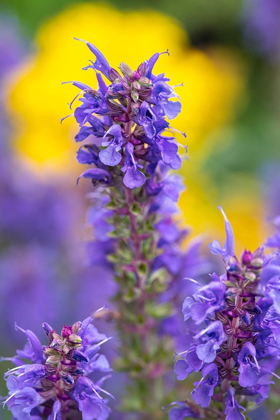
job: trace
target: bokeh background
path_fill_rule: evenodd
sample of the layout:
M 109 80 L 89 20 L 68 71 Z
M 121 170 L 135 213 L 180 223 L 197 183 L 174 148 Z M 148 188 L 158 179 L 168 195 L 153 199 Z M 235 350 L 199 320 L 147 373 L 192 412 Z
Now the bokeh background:
M 182 113 L 174 122 L 175 128 L 187 134 L 186 139 L 178 132 L 177 140 L 188 146 L 188 156 L 181 170 L 187 188 L 180 201 L 184 224 L 191 228 L 191 236 L 204 235 L 205 243 L 214 238 L 223 241 L 223 222 L 216 206 L 223 205 L 234 227 L 238 252 L 245 247 L 252 249 L 263 243 L 272 230 L 272 220 L 280 211 L 280 156 L 279 137 L 280 127 L 279 110 L 280 76 L 280 0 L 138 0 L 113 0 L 105 2 L 67 0 L 1 0 L 0 7 L 0 293 L 0 353 L 6 357 L 25 341 L 14 329 L 15 320 L 23 327 L 32 329 L 41 337 L 40 325 L 44 319 L 58 328 L 65 320 L 68 324 L 84 317 L 105 303 L 113 288 L 110 271 L 105 268 L 101 256 L 96 253 L 94 261 L 87 261 L 85 239 L 92 235 L 85 216 L 88 207 L 86 183 L 76 188 L 76 179 L 80 170 L 75 162 L 76 145 L 73 140 L 76 129 L 74 119 L 69 117 L 60 125 L 60 119 L 70 113 L 68 104 L 77 92 L 71 85 L 61 85 L 62 81 L 79 80 L 91 85 L 95 84 L 93 73 L 81 70 L 92 57 L 84 44 L 75 41 L 74 37 L 89 40 L 100 49 L 114 68 L 123 60 L 133 68 L 156 52 L 170 51 L 170 56 L 162 55 L 155 70 L 164 71 L 176 86 L 182 101 Z M 9 418 L 2 410 L 0 418 Z

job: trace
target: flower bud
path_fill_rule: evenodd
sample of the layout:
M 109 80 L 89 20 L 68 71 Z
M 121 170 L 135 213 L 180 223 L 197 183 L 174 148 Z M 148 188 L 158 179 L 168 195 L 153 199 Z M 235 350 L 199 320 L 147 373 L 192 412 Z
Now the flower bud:
M 133 72 L 128 65 L 123 62 L 122 62 L 119 67 L 124 76 L 129 77 L 127 78 L 131 78 L 133 76 Z
M 71 343 L 78 344 L 82 343 L 82 341 L 81 337 L 75 334 L 71 334 L 68 338 L 68 339 Z

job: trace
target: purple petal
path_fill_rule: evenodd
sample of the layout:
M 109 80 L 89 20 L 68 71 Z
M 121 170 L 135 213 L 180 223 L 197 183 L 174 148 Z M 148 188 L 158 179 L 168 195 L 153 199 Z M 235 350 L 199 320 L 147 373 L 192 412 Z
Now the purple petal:
M 102 53 L 92 44 L 86 41 L 76 38 L 73 39 L 80 41 L 85 42 L 88 47 L 93 54 L 95 55 L 96 59 L 95 63 L 93 63 L 93 68 L 101 72 L 108 78 L 108 73 L 111 67 L 106 59 Z
M 136 168 L 133 167 L 128 169 L 124 177 L 124 182 L 125 186 L 131 189 L 140 187 L 144 184 L 145 180 L 145 175 L 137 168 Z
M 120 152 L 116 150 L 116 146 L 113 144 L 109 144 L 104 150 L 100 151 L 99 156 L 101 162 L 106 165 L 111 166 L 115 166 L 119 164 L 122 158 L 122 156 Z
M 110 173 L 107 171 L 103 169 L 97 168 L 92 168 L 94 169 L 89 169 L 79 176 L 77 183 L 78 184 L 81 177 L 86 178 L 93 179 L 91 180 L 96 181 L 105 184 L 110 184 L 112 179 Z
M 190 367 L 184 360 L 177 360 L 174 367 L 174 371 L 176 375 L 178 380 L 181 381 L 187 378 L 189 374 L 193 372 L 195 370 L 191 368 Z

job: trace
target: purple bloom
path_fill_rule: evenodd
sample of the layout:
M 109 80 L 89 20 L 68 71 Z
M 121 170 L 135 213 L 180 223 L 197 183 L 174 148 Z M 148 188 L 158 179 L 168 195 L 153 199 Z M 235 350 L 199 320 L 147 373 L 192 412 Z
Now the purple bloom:
M 225 336 L 222 323 L 219 321 L 215 321 L 206 328 L 199 333 L 193 338 L 197 339 L 207 334 L 207 337 L 204 337 L 207 343 L 197 345 L 196 350 L 197 355 L 200 360 L 206 363 L 210 363 L 214 361 L 216 357 L 216 353 L 225 339 Z
M 12 393 L 9 397 L 5 402 L 7 406 L 12 413 L 14 420 L 27 420 L 31 419 L 31 413 L 33 409 L 46 401 L 36 390 L 28 386 L 22 389 L 19 389 Z
M 219 281 L 212 281 L 211 283 L 201 288 L 196 296 L 200 300 L 197 302 L 192 304 L 190 309 L 190 313 L 193 320 L 198 324 L 202 322 L 209 316 L 214 313 L 218 310 L 221 310 L 224 304 L 225 291 L 226 289 L 225 285 Z
M 279 315 L 280 313 L 280 277 L 278 276 L 274 276 L 267 282 L 265 288 L 267 295 L 271 298 L 273 302 L 274 308 Z
M 95 385 L 93 383 L 89 378 L 83 377 L 79 377 L 76 383 L 74 390 L 72 394 L 73 399 L 78 403 L 79 410 L 83 416 L 83 420 L 93 420 L 97 419 L 101 420 L 105 420 L 108 418 L 110 411 L 106 404 L 106 401 L 99 397 L 94 390 Z
M 17 353 L 18 357 L 23 358 L 29 359 L 31 362 L 36 363 L 42 363 L 44 359 L 41 343 L 37 337 L 33 332 L 29 330 L 25 330 L 16 325 L 15 327 L 16 329 L 21 331 L 26 335 L 27 339 L 27 343 L 24 348 L 23 350 L 18 350 Z
M 189 366 L 185 360 L 177 360 L 174 367 L 174 371 L 176 375 L 178 380 L 181 381 L 187 378 L 189 374 L 193 372 L 194 370 Z
M 81 177 L 91 179 L 93 184 L 99 184 L 99 183 L 107 185 L 111 183 L 112 178 L 110 173 L 104 169 L 96 168 L 86 170 L 82 175 L 81 174 L 78 178 L 77 182 L 78 184 Z
M 232 228 L 230 223 L 227 218 L 225 213 L 221 207 L 218 208 L 221 210 L 225 223 L 226 236 L 226 240 L 223 248 L 215 239 L 209 246 L 209 247 L 212 253 L 216 255 L 222 255 L 225 260 L 225 261 L 232 256 L 234 256 L 234 237 Z
M 140 187 L 144 184 L 145 180 L 145 175 L 137 168 L 142 167 L 142 166 L 137 163 L 134 157 L 133 152 L 133 147 L 129 142 L 126 147 L 126 153 L 125 164 L 123 168 L 122 169 L 123 172 L 125 172 L 124 181 L 125 186 L 131 189 Z
M 102 163 L 109 166 L 115 166 L 119 164 L 122 158 L 122 154 L 118 152 L 121 150 L 122 145 L 124 141 L 122 134 L 121 127 L 118 125 L 114 125 L 109 128 L 105 135 L 106 138 L 109 134 L 113 136 L 112 140 L 105 142 L 102 143 L 102 146 L 107 146 L 106 148 L 99 153 L 99 157 Z
M 198 372 L 202 368 L 203 362 L 198 358 L 195 347 L 194 348 L 190 348 L 190 349 L 186 354 L 184 359 L 177 360 L 174 367 L 174 371 L 176 375 L 178 380 L 183 380 L 188 377 L 189 374 L 195 371 Z
M 48 420 L 61 420 L 61 404 L 59 400 L 58 400 L 54 403 L 51 415 L 48 418 Z
M 239 384 L 244 387 L 253 386 L 258 382 L 260 375 L 260 369 L 256 357 L 256 350 L 252 343 L 246 342 L 239 353 L 237 359 L 239 364 L 239 368 L 238 370 L 240 374 L 239 377 Z M 251 361 L 250 356 L 252 359 Z
M 210 403 L 211 397 L 213 396 L 215 387 L 219 382 L 219 376 L 217 366 L 213 363 L 206 366 L 202 369 L 202 378 L 199 382 L 195 383 L 196 387 L 191 394 L 194 401 L 202 407 L 207 407 Z
M 245 419 L 244 415 L 240 412 L 240 409 L 245 410 L 244 408 L 237 403 L 234 397 L 235 393 L 235 392 L 234 388 L 230 387 L 228 391 L 228 393 L 226 403 L 226 411 L 225 409 L 226 419 L 224 420 L 245 420 Z
M 95 56 L 97 60 L 93 63 L 92 61 L 92 65 L 86 67 L 86 69 L 88 68 L 92 68 L 101 72 L 108 78 L 109 71 L 111 68 L 108 62 L 101 52 L 92 44 L 86 41 L 76 38 L 75 39 L 80 41 L 85 42 L 88 47 Z
M 193 411 L 190 407 L 189 408 L 185 402 L 177 402 L 169 405 L 170 406 L 175 406 L 170 409 L 169 414 L 169 420 L 183 420 L 186 418 L 190 417 L 195 418 L 199 418 L 198 414 L 193 412 Z

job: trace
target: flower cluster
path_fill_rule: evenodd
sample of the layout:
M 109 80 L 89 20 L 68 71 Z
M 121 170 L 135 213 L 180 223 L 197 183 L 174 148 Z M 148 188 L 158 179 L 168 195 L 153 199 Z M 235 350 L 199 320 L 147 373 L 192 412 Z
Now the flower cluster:
M 85 42 L 97 59 L 84 69 L 93 68 L 97 73 L 98 91 L 84 84 L 77 82 L 70 82 L 80 89 L 84 96 L 79 100 L 83 103 L 75 109 L 74 115 L 81 128 L 75 138 L 78 143 L 92 135 L 95 143 L 82 146 L 77 154 L 78 162 L 86 164 L 94 164 L 95 167 L 84 172 L 83 177 L 92 179 L 94 183 L 109 185 L 117 181 L 124 172 L 123 181 L 124 185 L 130 189 L 142 187 L 148 175 L 147 193 L 153 195 L 159 192 L 163 187 L 162 183 L 157 182 L 156 168 L 160 162 L 173 169 L 179 169 L 181 165 L 181 159 L 178 154 L 178 146 L 174 137 L 163 135 L 166 129 L 171 130 L 169 123 L 166 119 L 174 119 L 182 109 L 179 100 L 174 100 L 177 96 L 173 88 L 166 83 L 170 80 L 162 74 L 156 76 L 152 73 L 154 66 L 160 55 L 159 53 L 154 54 L 149 60 L 141 64 L 136 71 L 132 71 L 126 63 L 120 63 L 120 73 L 111 67 L 106 59 L 94 45 Z M 102 75 L 106 77 L 111 83 L 107 86 L 104 81 Z
M 16 356 L 9 358 L 2 358 L 2 360 L 9 360 L 17 366 L 11 369 L 5 374 L 9 395 L 4 403 L 12 413 L 13 419 L 18 420 L 38 419 L 57 420 L 76 419 L 91 420 L 95 419 L 104 420 L 108 418 L 110 411 L 107 405 L 107 400 L 102 398 L 100 393 L 109 394 L 102 388 L 102 384 L 106 377 L 101 378 L 95 383 L 87 376 L 94 372 L 107 372 L 111 370 L 105 355 L 99 354 L 100 346 L 110 339 L 99 333 L 91 323 L 93 318 L 89 317 L 82 322 L 77 322 L 70 326 L 64 326 L 60 335 L 46 323 L 42 325 L 49 342 L 47 346 L 42 346 L 36 335 L 31 331 L 15 326 L 27 336 L 27 343 L 23 350 L 18 350 Z M 32 363 L 24 364 L 27 359 Z
M 264 247 L 260 247 L 254 253 L 244 250 L 240 262 L 234 254 L 234 239 L 231 226 L 222 209 L 224 215 L 227 238 L 223 248 L 216 240 L 210 246 L 212 254 L 221 255 L 226 265 L 226 273 L 221 276 L 212 274 L 210 283 L 202 287 L 197 283 L 197 292 L 192 296 L 185 299 L 183 306 L 184 320 L 191 319 L 194 323 L 194 339 L 189 348 L 178 355 L 178 359 L 175 364 L 175 372 L 179 380 L 183 380 L 193 372 L 202 372 L 201 381 L 194 383 L 195 387 L 191 393 L 193 401 L 204 409 L 204 413 L 210 414 L 216 418 L 223 418 L 225 412 L 227 420 L 237 420 L 245 418 L 241 411 L 246 409 L 239 404 L 241 398 L 243 406 L 247 396 L 257 404 L 267 399 L 271 375 L 277 376 L 273 371 L 275 365 L 271 360 L 279 358 L 280 346 L 279 338 L 280 302 L 280 283 L 279 272 L 270 269 L 269 264 L 276 254 L 265 255 Z M 171 420 L 185 418 L 179 415 L 179 407 L 170 409 L 170 416 Z M 192 404 L 181 403 L 186 410 L 193 408 Z M 196 407 L 196 416 L 200 417 L 202 412 Z

